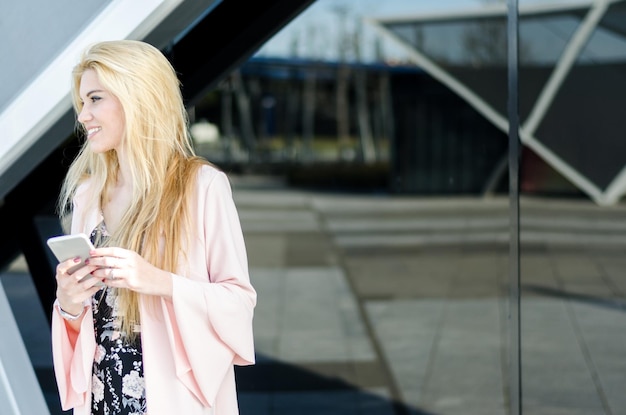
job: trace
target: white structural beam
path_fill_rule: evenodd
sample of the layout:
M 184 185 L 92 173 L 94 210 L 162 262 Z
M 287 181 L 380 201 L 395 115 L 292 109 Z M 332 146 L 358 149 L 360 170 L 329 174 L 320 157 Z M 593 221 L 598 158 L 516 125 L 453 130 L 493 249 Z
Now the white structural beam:
M 0 330 L 2 337 L 0 344 L 0 412 L 4 415 L 46 415 L 50 414 L 37 378 L 13 314 L 3 287 L 0 282 Z
M 610 184 L 607 188 L 603 195 L 603 204 L 608 205 L 613 205 L 619 202 L 626 193 L 626 165 Z
M 608 0 L 596 0 L 591 7 L 585 18 L 573 35 L 565 48 L 544 88 L 540 94 L 527 119 L 523 126 L 527 133 L 532 136 L 535 132 L 538 126 L 552 102 L 555 96 L 593 32 L 597 27 L 598 23 L 608 8 Z
M 0 143 L 0 178 L 14 162 L 29 148 L 65 113 L 72 107 L 69 95 L 71 83 L 71 70 L 83 49 L 90 44 L 98 41 L 115 39 L 140 38 L 144 36 L 170 13 L 183 0 L 117 0 L 111 2 L 102 12 L 89 23 L 47 67 L 43 69 L 34 81 L 23 90 L 0 115 L 0 129 L 2 136 Z
M 467 101 L 496 126 L 504 132 L 508 131 L 508 119 L 501 114 L 488 104 L 478 95 L 464 84 L 451 75 L 440 66 L 409 44 L 400 38 L 373 19 L 365 19 L 365 21 L 378 31 L 380 35 L 391 40 L 397 45 L 403 49 L 411 61 L 429 73 L 433 77 L 441 82 Z

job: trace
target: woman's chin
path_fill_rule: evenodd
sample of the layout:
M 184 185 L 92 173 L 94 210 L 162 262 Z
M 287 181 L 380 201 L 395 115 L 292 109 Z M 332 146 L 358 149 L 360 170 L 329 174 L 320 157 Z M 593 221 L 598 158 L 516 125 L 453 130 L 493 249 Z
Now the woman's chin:
M 90 150 L 94 153 L 99 154 L 104 153 L 110 150 L 111 149 L 107 146 L 103 146 L 96 142 L 91 142 L 90 145 Z

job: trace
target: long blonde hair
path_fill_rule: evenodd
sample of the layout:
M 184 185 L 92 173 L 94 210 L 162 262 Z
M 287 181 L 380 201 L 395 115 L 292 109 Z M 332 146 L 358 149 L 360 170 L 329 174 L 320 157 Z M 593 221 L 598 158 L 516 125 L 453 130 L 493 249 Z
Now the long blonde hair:
M 188 117 L 181 94 L 180 83 L 172 66 L 158 49 L 144 42 L 128 40 L 98 42 L 87 49 L 73 70 L 72 97 L 75 111 L 79 115 L 83 105 L 79 95 L 81 77 L 86 70 L 94 70 L 102 86 L 120 101 L 125 116 L 126 130 L 122 145 L 129 162 L 133 190 L 132 201 L 125 211 L 119 225 L 110 238 L 110 244 L 135 251 L 156 267 L 175 273 L 190 226 L 186 202 L 193 186 L 195 174 L 200 166 L 209 162 L 195 155 L 188 129 Z M 58 203 L 58 211 L 61 218 L 71 213 L 73 198 L 79 185 L 89 178 L 89 201 L 94 204 L 83 211 L 100 208 L 116 182 L 119 169 L 117 153 L 112 150 L 102 154 L 92 152 L 86 140 L 70 167 L 63 183 Z M 119 289 L 119 316 L 122 330 L 128 337 L 135 338 L 133 327 L 140 322 L 138 293 L 130 290 Z M 77 122 L 77 130 L 85 137 L 84 127 Z

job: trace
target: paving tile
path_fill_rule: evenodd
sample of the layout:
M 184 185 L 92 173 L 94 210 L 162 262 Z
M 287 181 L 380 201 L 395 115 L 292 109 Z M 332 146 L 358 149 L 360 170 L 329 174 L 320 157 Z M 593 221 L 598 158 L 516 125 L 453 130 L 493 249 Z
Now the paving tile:
M 281 182 L 268 183 L 237 177 L 234 181 L 234 197 L 239 207 L 249 256 L 251 279 L 260 296 L 254 322 L 257 365 L 237 368 L 241 415 L 327 414 L 384 415 L 507 415 L 506 391 L 509 373 L 508 278 L 509 269 L 508 198 L 431 198 L 328 194 L 288 189 Z M 523 413 L 531 415 L 614 415 L 626 412 L 626 306 L 626 260 L 623 254 L 626 211 L 621 207 L 605 210 L 583 202 L 522 198 L 521 290 Z M 3 274 L 3 282 L 12 286 L 12 304 L 24 322 L 21 328 L 48 401 L 58 400 L 51 377 L 51 360 L 44 311 L 28 306 L 33 299 L 32 281 Z M 24 263 L 17 260 L 10 272 L 28 273 Z

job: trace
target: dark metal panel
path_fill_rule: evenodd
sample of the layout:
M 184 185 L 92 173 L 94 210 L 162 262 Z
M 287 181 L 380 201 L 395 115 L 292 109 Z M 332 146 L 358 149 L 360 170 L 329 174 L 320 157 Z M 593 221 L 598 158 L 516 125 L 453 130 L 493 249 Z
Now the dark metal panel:
M 250 57 L 257 49 L 297 15 L 315 1 L 313 0 L 262 0 L 251 2 L 244 0 L 224 0 L 181 39 L 168 50 L 168 54 L 175 68 L 179 72 L 186 101 L 192 106 L 220 81 L 223 77 Z
M 50 143 L 55 143 L 55 137 L 67 137 L 67 131 L 72 131 L 74 118 L 72 113 L 68 112 L 31 148 L 2 176 L 3 181 L 9 178 L 15 180 L 13 189 L 6 194 L 3 204 L 0 208 L 0 225 L 11 238 L 4 238 L 0 243 L 0 266 L 4 268 L 21 253 L 23 253 L 42 305 L 46 313 L 50 310 L 55 297 L 54 268 L 57 262 L 52 260 L 45 244 L 47 237 L 61 232 L 60 224 L 55 215 L 54 209 L 62 179 L 69 164 L 75 155 L 78 148 L 76 141 L 71 139 L 63 146 L 50 149 Z M 27 164 L 33 168 L 26 174 L 24 168 L 19 168 L 19 164 Z
M 195 22 L 199 22 L 209 14 L 217 5 L 226 0 L 185 0 L 175 9 L 142 40 L 149 43 L 162 50 L 165 50 L 185 35 L 189 28 L 193 26 Z
M 558 91 L 552 103 L 538 127 L 536 135 L 543 144 L 602 190 L 606 189 L 623 169 L 626 162 L 626 119 L 623 115 L 626 92 L 626 62 L 586 65 L 578 63 L 574 66 Z

